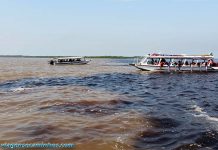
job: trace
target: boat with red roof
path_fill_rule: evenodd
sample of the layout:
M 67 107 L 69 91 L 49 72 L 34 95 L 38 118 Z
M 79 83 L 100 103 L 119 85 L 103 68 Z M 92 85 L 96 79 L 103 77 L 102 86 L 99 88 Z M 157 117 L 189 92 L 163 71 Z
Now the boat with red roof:
M 208 55 L 184 55 L 186 54 L 179 55 L 175 55 L 159 54 L 155 53 L 153 54 L 149 54 L 139 61 L 139 62 L 131 64 L 133 66 L 141 70 L 148 71 L 158 71 L 162 72 L 181 71 L 200 72 L 204 71 L 208 72 L 213 71 L 218 71 L 218 62 L 217 64 L 214 60 L 214 57 L 212 53 Z

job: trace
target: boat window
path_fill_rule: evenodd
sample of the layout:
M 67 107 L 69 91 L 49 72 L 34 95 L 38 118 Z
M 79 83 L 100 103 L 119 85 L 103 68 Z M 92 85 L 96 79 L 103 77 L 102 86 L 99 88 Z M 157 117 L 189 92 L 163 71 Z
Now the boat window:
M 184 59 L 183 61 L 183 65 L 187 66 L 191 65 L 193 60 L 191 59 Z
M 166 59 L 162 59 L 162 61 L 163 61 L 165 65 L 170 65 L 171 61 L 172 60 L 168 58 Z
M 172 59 L 171 64 L 172 65 L 178 65 L 180 62 L 180 65 L 182 61 L 183 63 L 183 59 Z
M 154 65 L 158 65 L 160 60 L 161 59 L 151 58 L 147 58 L 149 59 L 145 60 L 147 63 L 148 64 Z
M 145 63 L 147 63 L 148 58 L 144 58 L 140 60 L 140 62 Z
M 199 66 L 205 65 L 205 63 L 206 61 L 201 59 L 196 61 L 198 62 L 197 63 L 196 62 L 197 66 L 201 67 Z
M 154 59 L 154 65 L 158 65 L 160 60 L 161 59 Z
M 147 64 L 154 64 L 154 59 L 152 58 L 148 58 L 147 60 Z

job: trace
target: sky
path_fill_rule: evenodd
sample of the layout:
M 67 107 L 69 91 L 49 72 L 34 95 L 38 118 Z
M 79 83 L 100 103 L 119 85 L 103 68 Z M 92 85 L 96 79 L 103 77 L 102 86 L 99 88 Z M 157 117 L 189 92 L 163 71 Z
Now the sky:
M 207 54 L 211 52 L 218 57 L 218 0 L 0 0 L 0 55 L 32 55 L 43 56 L 47 55 L 60 56 L 98 56 L 102 55 L 133 56 L 140 56 L 153 52 L 157 53 L 180 54 Z

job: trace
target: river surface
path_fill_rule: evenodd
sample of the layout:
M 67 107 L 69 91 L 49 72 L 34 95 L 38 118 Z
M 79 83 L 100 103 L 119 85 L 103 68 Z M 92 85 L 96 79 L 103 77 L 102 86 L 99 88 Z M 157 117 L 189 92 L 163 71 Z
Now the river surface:
M 93 59 L 89 65 L 75 66 L 51 66 L 47 64 L 48 59 L 30 58 L 0 58 L 0 143 L 73 143 L 76 145 L 75 150 L 187 150 L 218 149 L 218 73 L 149 73 L 137 70 L 127 64 L 133 61 L 130 59 Z

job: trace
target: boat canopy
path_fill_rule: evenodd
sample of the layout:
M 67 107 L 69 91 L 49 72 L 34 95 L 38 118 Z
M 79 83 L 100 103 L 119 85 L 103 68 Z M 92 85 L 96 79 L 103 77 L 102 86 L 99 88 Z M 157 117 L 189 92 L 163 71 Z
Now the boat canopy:
M 82 59 L 84 57 L 62 57 L 58 58 L 55 58 L 59 60 L 63 60 L 76 59 Z
M 200 59 L 205 60 L 212 59 L 215 57 L 212 55 L 173 55 L 159 54 L 150 54 L 152 55 L 148 55 L 147 58 L 158 58 L 173 59 Z

